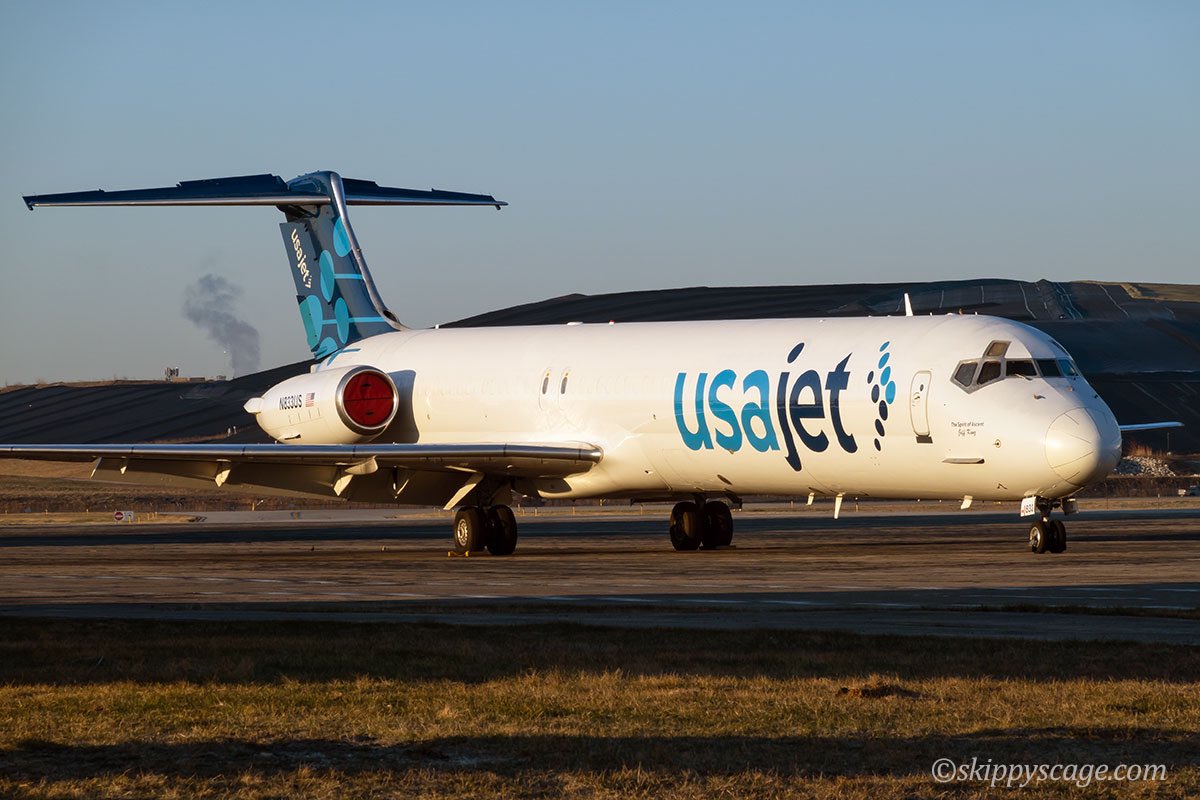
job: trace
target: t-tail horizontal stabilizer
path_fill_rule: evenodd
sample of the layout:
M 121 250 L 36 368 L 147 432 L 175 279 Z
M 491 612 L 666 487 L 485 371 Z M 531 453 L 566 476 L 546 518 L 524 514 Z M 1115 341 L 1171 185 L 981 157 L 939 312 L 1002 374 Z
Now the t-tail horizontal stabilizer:
M 106 205 L 129 206 L 255 205 L 276 206 L 301 205 L 328 205 L 335 201 L 325 193 L 294 188 L 293 184 L 307 176 L 287 182 L 273 173 L 182 182 L 172 187 L 117 191 L 100 190 L 23 196 L 27 208 L 59 206 L 101 206 Z M 344 202 L 348 205 L 478 205 L 500 207 L 508 204 L 489 195 L 452 192 L 432 189 L 427 191 L 379 186 L 376 182 L 343 178 Z
M 23 198 L 29 209 L 44 206 L 200 206 L 255 205 L 276 206 L 288 219 L 281 227 L 296 289 L 296 295 L 308 345 L 315 359 L 323 359 L 364 338 L 404 328 L 380 298 L 348 218 L 348 205 L 461 206 L 505 206 L 491 195 L 384 187 L 370 181 L 341 178 L 336 172 L 324 171 L 303 175 L 288 182 L 273 174 L 254 175 L 182 182 L 173 187 L 120 191 L 91 191 L 27 196 Z

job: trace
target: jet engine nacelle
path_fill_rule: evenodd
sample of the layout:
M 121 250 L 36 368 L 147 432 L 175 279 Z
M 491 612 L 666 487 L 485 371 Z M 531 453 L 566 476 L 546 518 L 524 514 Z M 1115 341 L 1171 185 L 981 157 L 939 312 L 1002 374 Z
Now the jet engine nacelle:
M 393 382 L 386 373 L 366 365 L 319 371 L 291 378 L 276 385 L 260 397 L 253 398 L 245 404 L 245 410 L 255 415 L 259 426 L 278 442 L 302 444 L 353 444 L 371 441 L 386 429 L 398 411 L 399 395 Z

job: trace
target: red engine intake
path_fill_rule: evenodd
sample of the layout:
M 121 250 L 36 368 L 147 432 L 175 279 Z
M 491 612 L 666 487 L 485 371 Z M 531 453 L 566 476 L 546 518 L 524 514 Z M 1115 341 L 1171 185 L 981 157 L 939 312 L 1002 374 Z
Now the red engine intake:
M 368 434 L 381 432 L 390 423 L 396 412 L 398 406 L 395 386 L 387 375 L 377 370 L 369 368 L 347 374 L 336 393 L 339 414 L 346 425 L 359 433 Z

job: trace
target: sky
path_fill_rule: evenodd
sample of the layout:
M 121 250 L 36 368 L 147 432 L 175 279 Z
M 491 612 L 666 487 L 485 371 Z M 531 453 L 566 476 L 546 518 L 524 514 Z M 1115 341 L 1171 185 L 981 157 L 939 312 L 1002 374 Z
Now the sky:
M 184 313 L 189 288 L 210 274 L 236 298 L 233 311 L 259 331 L 262 369 L 309 357 L 273 208 L 25 208 L 21 194 L 163 186 L 185 180 L 269 172 L 288 178 L 323 168 L 385 185 L 489 193 L 511 204 L 506 208 L 355 208 L 351 217 L 380 292 L 401 321 L 418 328 L 557 295 L 675 287 L 930 280 L 983 277 L 1196 283 L 1200 265 L 1200 4 L 1189 2 L 659 2 L 101 3 L 48 1 L 7 5 L 0 40 L 0 234 L 10 250 L 1 267 L 0 381 L 7 383 L 120 377 L 157 379 L 168 364 L 188 375 L 230 374 L 232 358 Z

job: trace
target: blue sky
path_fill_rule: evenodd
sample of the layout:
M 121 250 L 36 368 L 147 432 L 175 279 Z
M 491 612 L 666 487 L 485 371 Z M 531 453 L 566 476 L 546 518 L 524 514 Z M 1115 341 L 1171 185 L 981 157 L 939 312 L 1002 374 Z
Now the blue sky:
M 663 287 L 991 277 L 1196 282 L 1200 254 L 1200 5 L 1188 2 L 824 3 L 44 3 L 9 5 L 0 35 L 4 123 L 0 130 L 0 231 L 6 243 L 0 381 L 121 376 L 157 378 L 168 363 L 190 374 L 227 373 L 227 356 L 182 316 L 183 290 L 204 273 L 221 275 L 243 288 L 240 311 L 260 329 L 264 368 L 305 358 L 307 353 L 274 209 L 24 209 L 20 194 L 167 185 L 183 180 L 268 171 L 289 177 L 321 168 L 390 185 L 492 193 L 512 204 L 506 209 L 355 209 L 354 223 L 380 290 L 400 319 L 418 327 L 556 295 Z

